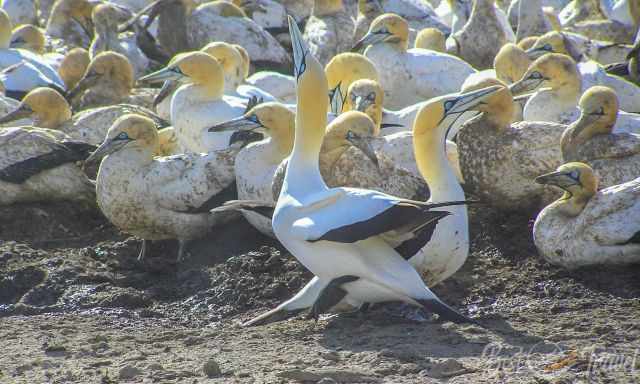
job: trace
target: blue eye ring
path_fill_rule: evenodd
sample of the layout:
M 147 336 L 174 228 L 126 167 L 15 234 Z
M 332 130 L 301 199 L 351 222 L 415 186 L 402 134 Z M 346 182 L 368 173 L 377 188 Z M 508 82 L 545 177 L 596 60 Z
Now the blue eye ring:
M 450 111 L 448 110 L 452 109 L 456 102 L 452 100 L 449 100 L 444 103 L 444 107 L 445 111 Z
M 120 132 L 116 137 L 116 139 L 121 140 L 128 140 L 129 138 L 128 134 L 125 132 Z

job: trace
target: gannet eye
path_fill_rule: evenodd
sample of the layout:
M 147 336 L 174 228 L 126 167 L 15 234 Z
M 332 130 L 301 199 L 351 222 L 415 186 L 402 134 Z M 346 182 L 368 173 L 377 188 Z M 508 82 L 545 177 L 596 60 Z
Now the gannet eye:
M 353 132 L 350 130 L 349 130 L 346 135 L 346 138 L 350 140 L 357 138 L 357 135 Z
M 183 75 L 184 74 L 180 68 L 179 66 L 174 66 L 176 67 L 171 68 L 171 71 L 175 73 Z
M 250 115 L 246 118 L 247 120 L 256 124 L 261 125 L 260 121 L 256 114 L 251 114 L 253 115 Z
M 542 47 L 542 51 L 543 50 L 551 52 L 553 51 L 553 49 L 551 45 L 547 43 L 548 44 L 546 44 Z
M 531 79 L 538 80 L 543 78 L 541 74 L 540 73 L 536 71 L 537 72 L 530 73 L 532 74 L 528 77 Z
M 367 100 L 372 102 L 375 101 L 375 97 L 376 97 L 375 93 L 371 93 L 367 95 Z
M 117 140 L 128 140 L 129 138 L 128 134 L 125 132 L 120 132 L 116 137 Z
M 579 176 L 580 176 L 578 171 L 574 170 L 569 175 L 572 179 L 578 182 L 579 182 Z
M 452 100 L 449 100 L 445 102 L 444 105 L 445 112 L 446 112 L 452 109 L 456 102 Z

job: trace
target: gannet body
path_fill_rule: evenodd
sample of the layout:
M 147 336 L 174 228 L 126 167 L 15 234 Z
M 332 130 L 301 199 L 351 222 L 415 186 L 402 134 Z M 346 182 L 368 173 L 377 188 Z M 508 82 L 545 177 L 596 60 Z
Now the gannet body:
M 408 28 L 406 22 L 400 17 L 390 14 L 384 14 L 373 21 L 367 35 L 358 43 L 356 47 L 365 47 L 370 45 L 365 51 L 365 55 L 374 63 L 378 71 L 381 85 L 385 92 L 385 108 L 398 109 L 438 96 L 458 91 L 466 78 L 475 71 L 469 64 L 453 56 L 433 51 L 418 49 L 407 49 L 407 38 Z
M 556 186 L 565 190 L 564 196 L 545 208 L 537 217 L 533 230 L 534 241 L 541 255 L 549 262 L 570 269 L 595 265 L 624 264 L 637 263 L 640 259 L 640 178 L 598 191 L 598 181 L 588 165 L 580 163 L 569 163 L 561 166 L 557 171 L 537 177 L 537 182 Z
M 135 115 L 124 115 L 113 124 L 103 142 L 87 161 L 91 162 L 105 156 L 100 166 L 96 182 L 96 189 L 98 204 L 102 211 L 111 222 L 123 231 L 141 237 L 144 241 L 177 238 L 180 242 L 178 261 L 183 257 L 185 241 L 204 236 L 219 220 L 208 211 L 217 205 L 216 197 L 234 183 L 233 164 L 237 148 L 203 154 L 185 154 L 167 157 L 154 157 L 158 144 L 157 129 L 151 119 Z M 144 259 L 146 247 L 144 243 L 139 258 Z
M 90 205 L 95 199 L 95 187 L 76 163 L 88 157 L 89 153 L 94 147 L 82 142 L 75 141 L 63 133 L 47 129 L 41 129 L 30 127 L 15 127 L 11 128 L 0 128 L 0 205 L 8 205 L 19 202 L 28 202 L 62 200 L 78 201 Z
M 88 48 L 91 42 L 91 34 L 92 30 L 91 21 L 91 14 L 93 7 L 88 0 L 56 0 L 51 9 L 51 12 L 47 20 L 46 31 L 46 35 L 63 40 L 67 46 Z

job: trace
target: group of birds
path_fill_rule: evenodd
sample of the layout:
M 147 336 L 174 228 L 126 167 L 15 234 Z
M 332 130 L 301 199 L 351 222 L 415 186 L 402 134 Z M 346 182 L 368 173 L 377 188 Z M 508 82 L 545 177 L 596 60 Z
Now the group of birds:
M 54 1 L 3 0 L 0 12 L 0 83 L 0 205 L 64 199 L 99 208 L 118 229 L 143 239 L 138 260 L 144 260 L 150 240 L 179 239 L 178 262 L 188 253 L 187 243 L 242 215 L 260 232 L 277 238 L 315 277 L 293 298 L 246 323 L 254 326 L 307 308 L 315 319 L 324 312 L 363 309 L 376 302 L 399 301 L 435 312 L 443 321 L 474 322 L 442 302 L 428 287 L 441 283 L 462 267 L 470 251 L 467 205 L 479 202 L 492 209 L 537 215 L 532 235 L 541 255 L 550 262 L 570 269 L 590 265 L 640 262 L 640 2 L 636 0 L 225 0 L 201 2 L 194 0 L 58 0 Z M 90 165 L 100 164 L 94 181 Z

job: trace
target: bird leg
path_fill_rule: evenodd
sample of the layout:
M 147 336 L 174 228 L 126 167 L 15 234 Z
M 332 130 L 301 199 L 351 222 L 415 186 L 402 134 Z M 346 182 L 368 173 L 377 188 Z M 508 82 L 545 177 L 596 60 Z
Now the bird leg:
M 148 241 L 143 239 L 142 242 L 140 251 L 137 259 L 139 262 L 143 262 L 146 255 L 147 249 L 147 243 Z
M 346 275 L 334 279 L 329 282 L 328 285 L 324 287 L 315 301 L 306 319 L 314 318 L 317 322 L 319 315 L 328 311 L 337 304 L 348 294 L 342 287 L 342 285 L 359 279 L 359 277 L 350 275 Z

